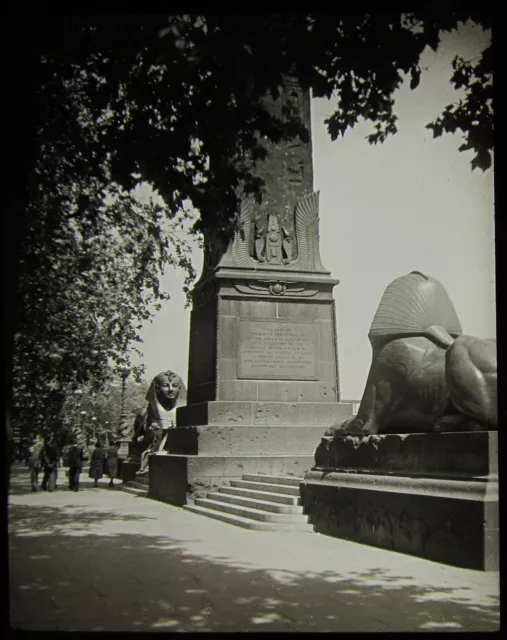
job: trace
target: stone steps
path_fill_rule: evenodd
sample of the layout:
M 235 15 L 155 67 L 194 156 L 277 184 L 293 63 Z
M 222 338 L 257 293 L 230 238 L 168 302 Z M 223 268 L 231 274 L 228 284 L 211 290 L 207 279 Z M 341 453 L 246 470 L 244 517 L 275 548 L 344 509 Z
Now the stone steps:
M 242 476 L 242 479 L 246 481 L 250 481 L 270 483 L 274 483 L 278 485 L 289 485 L 298 487 L 302 479 L 298 477 L 289 475 L 285 476 L 272 476 L 268 475 L 261 473 L 263 474 L 247 474 Z
M 224 492 L 224 488 L 219 492 L 215 492 L 206 494 L 208 499 L 240 505 L 277 513 L 284 513 L 301 514 L 303 511 L 303 507 L 298 505 L 281 503 L 240 496 L 242 495 L 231 495 Z
M 133 481 L 131 482 L 135 482 L 144 486 L 149 487 L 149 475 L 147 474 L 145 475 L 137 475 Z
M 229 487 L 221 487 L 219 491 L 227 494 L 253 498 L 259 500 L 291 505 L 298 505 L 301 501 L 299 496 L 295 496 L 283 495 L 271 492 L 260 490 L 247 489 L 238 487 L 231 486 Z
M 293 496 L 300 496 L 299 486 L 280 484 L 266 480 L 267 476 L 259 476 L 263 479 L 257 481 L 251 480 L 232 480 L 230 485 L 239 488 L 251 489 L 259 491 L 264 491 L 277 494 L 281 494 Z
M 144 497 L 148 497 L 149 489 L 149 475 L 145 476 L 139 476 L 134 480 L 122 483 L 121 488 L 125 491 L 137 495 Z
M 194 504 L 187 504 L 184 508 L 192 512 L 248 529 L 272 531 L 303 531 L 310 532 L 314 529 L 309 523 L 300 505 L 299 484 L 303 479 L 290 476 L 272 476 L 257 474 L 244 475 L 242 480 L 231 481 L 231 486 L 220 487 L 217 491 L 208 493 L 206 498 L 196 498 Z
M 138 487 L 134 486 L 130 486 L 130 483 L 125 483 L 121 485 L 119 485 L 123 491 L 142 497 L 148 497 L 148 490 L 144 487 L 140 488 L 138 485 Z

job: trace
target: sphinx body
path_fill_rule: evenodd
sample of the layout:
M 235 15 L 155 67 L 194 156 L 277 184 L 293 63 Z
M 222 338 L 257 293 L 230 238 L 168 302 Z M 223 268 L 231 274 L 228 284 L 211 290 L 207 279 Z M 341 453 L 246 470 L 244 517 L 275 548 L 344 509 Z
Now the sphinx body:
M 153 430 L 149 428 L 156 425 L 164 431 L 171 427 L 175 426 L 175 414 L 177 406 L 185 404 L 186 398 L 186 389 L 182 379 L 179 375 L 169 370 L 157 374 L 152 381 L 148 390 L 146 397 L 148 404 L 144 412 L 138 412 L 135 420 L 133 441 L 138 441 L 141 437 L 145 440 L 149 440 Z
M 372 346 L 372 361 L 362 400 L 356 416 L 329 429 L 326 435 L 403 433 L 497 429 L 497 366 L 495 341 L 463 335 L 456 312 L 443 286 L 437 281 L 419 272 L 413 272 L 392 282 L 386 290 L 375 315 L 369 335 Z

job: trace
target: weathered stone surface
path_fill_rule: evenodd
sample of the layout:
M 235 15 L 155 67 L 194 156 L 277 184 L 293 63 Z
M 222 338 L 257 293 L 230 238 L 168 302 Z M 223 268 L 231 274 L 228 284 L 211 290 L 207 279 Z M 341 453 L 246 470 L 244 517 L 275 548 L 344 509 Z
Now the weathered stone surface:
M 306 302 L 283 302 L 279 302 L 278 311 L 279 318 L 297 318 L 303 320 L 314 321 L 318 320 L 331 321 L 332 317 L 331 304 L 328 302 L 324 303 Z
M 188 491 L 197 492 L 207 489 L 211 490 L 231 480 L 240 480 L 244 474 L 255 473 L 262 473 L 270 475 L 283 475 L 290 474 L 301 477 L 312 466 L 312 456 L 287 455 L 271 456 L 249 456 L 245 455 L 229 456 L 202 455 L 194 456 L 161 455 L 155 455 L 150 457 L 150 486 L 149 497 L 175 505 L 187 504 Z
M 223 380 L 219 383 L 218 398 L 222 401 L 257 401 L 258 397 L 258 381 L 242 380 Z
M 389 434 L 365 436 L 356 436 L 324 437 L 318 447 L 315 456 L 316 467 L 322 469 L 365 469 L 379 473 L 406 472 L 412 474 L 423 473 L 427 474 L 481 476 L 497 473 L 498 459 L 498 438 L 496 432 L 484 431 L 483 432 L 427 434 Z
M 438 487 L 432 485 L 431 480 L 420 478 L 415 481 L 402 477 L 389 478 L 390 482 L 386 482 L 386 476 L 365 476 L 361 478 L 353 474 L 354 483 L 343 482 L 349 474 L 325 474 L 310 472 L 300 486 L 304 507 L 316 531 L 345 539 L 422 557 L 439 562 L 477 570 L 499 570 L 498 543 L 498 490 L 496 481 L 472 481 L 464 483 L 454 480 L 441 480 Z
M 277 381 L 272 380 L 268 381 L 257 381 L 258 391 L 258 401 L 294 402 L 298 400 L 298 383 L 291 381 Z
M 248 454 L 278 455 L 303 454 L 312 456 L 318 443 L 326 427 L 307 426 L 254 427 L 213 425 L 197 427 L 179 427 L 170 431 L 166 443 L 166 450 L 172 454 L 220 454 L 225 455 Z
M 336 389 L 333 383 L 311 383 L 299 382 L 298 387 L 297 399 L 301 402 L 332 402 L 336 396 Z
M 337 368 L 336 361 L 332 360 L 326 361 L 320 361 L 319 366 L 319 382 L 330 382 L 336 385 L 337 377 Z
M 496 432 L 464 433 L 381 435 L 364 437 L 346 436 L 323 439 L 316 452 L 316 466 L 306 474 L 301 489 L 304 507 L 317 531 L 353 541 L 412 554 L 437 561 L 478 570 L 498 570 L 498 478 L 497 473 L 498 441 Z
M 336 420 L 352 415 L 353 404 L 348 402 L 341 403 L 327 402 L 261 402 L 218 401 L 199 403 L 179 408 L 177 414 L 177 426 L 221 425 L 252 426 L 325 426 L 331 424 Z

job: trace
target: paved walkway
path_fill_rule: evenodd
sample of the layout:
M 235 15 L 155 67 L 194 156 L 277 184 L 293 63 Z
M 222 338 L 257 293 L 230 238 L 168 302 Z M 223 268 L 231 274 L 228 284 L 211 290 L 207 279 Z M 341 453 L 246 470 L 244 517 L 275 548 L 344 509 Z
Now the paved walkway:
M 27 469 L 14 469 L 9 502 L 10 587 L 11 626 L 18 629 L 41 630 L 262 631 L 315 632 L 444 630 L 449 631 L 497 630 L 499 625 L 499 574 L 460 569 L 312 533 L 276 533 L 245 530 L 116 489 L 108 489 L 105 478 L 95 490 L 87 479 L 80 493 L 69 492 L 64 486 L 53 493 L 29 493 Z

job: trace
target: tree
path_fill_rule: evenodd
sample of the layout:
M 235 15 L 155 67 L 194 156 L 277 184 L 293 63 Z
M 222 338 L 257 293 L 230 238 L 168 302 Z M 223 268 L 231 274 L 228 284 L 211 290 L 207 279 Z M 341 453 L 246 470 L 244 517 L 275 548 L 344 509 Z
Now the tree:
M 252 192 L 262 199 L 262 183 L 255 175 L 254 164 L 266 155 L 266 143 L 309 136 L 297 113 L 288 109 L 281 119 L 268 112 L 264 99 L 267 94 L 278 95 L 285 76 L 293 75 L 317 97 L 338 96 L 336 110 L 326 122 L 334 140 L 363 118 L 373 122 L 369 143 L 379 143 L 396 132 L 394 92 L 407 77 L 413 90 L 419 85 L 421 54 L 427 46 L 437 50 L 441 33 L 471 19 L 488 30 L 492 25 L 489 15 L 471 14 L 454 5 L 423 14 L 333 15 L 316 14 L 132 16 L 95 17 L 39 16 L 28 26 L 33 52 L 24 51 L 23 83 L 33 90 L 34 98 L 17 130 L 31 132 L 31 167 L 24 158 L 25 189 L 12 200 L 10 212 L 17 224 L 10 230 L 18 272 L 11 270 L 19 285 L 9 290 L 10 307 L 14 312 L 10 335 L 16 334 L 15 385 L 19 419 L 26 424 L 49 412 L 60 417 L 66 393 L 82 383 L 103 384 L 108 359 L 124 365 L 127 345 L 137 341 L 139 323 L 150 315 L 150 305 L 164 298 L 158 287 L 158 275 L 168 260 L 186 269 L 190 280 L 193 274 L 179 237 L 167 233 L 187 220 L 186 202 L 200 213 L 193 231 L 217 230 L 227 235 L 233 229 L 241 191 Z M 492 162 L 492 98 L 491 47 L 487 47 L 478 61 L 454 60 L 453 85 L 464 90 L 464 97 L 429 124 L 435 136 L 460 130 L 465 138 L 460 149 L 473 149 L 472 167 L 487 168 Z M 163 205 L 138 203 L 131 193 L 140 182 L 147 182 L 163 200 Z M 8 384 L 13 355 L 8 353 L 6 361 Z
M 108 379 L 100 391 L 96 391 L 86 386 L 67 396 L 62 412 L 66 433 L 71 432 L 90 443 L 96 437 L 106 442 L 108 435 L 117 436 L 121 416 L 122 396 L 121 383 L 110 370 Z M 133 426 L 136 415 L 139 410 L 144 410 L 146 403 L 146 395 L 149 385 L 145 380 L 137 381 L 129 379 L 126 384 L 124 405 L 126 420 L 128 427 L 127 434 L 132 435 Z
M 190 278 L 193 272 L 187 257 L 187 243 L 177 233 L 178 220 L 164 226 L 164 208 L 154 202 L 144 204 L 117 189 L 104 203 L 102 194 L 87 190 L 82 177 L 76 177 L 72 185 L 65 184 L 54 158 L 52 165 L 44 155 L 40 165 L 48 172 L 43 189 L 33 196 L 28 208 L 36 207 L 37 215 L 29 215 L 25 238 L 26 244 L 22 258 L 23 274 L 17 292 L 22 304 L 17 326 L 14 366 L 14 419 L 22 431 L 25 425 L 34 430 L 50 420 L 57 424 L 67 395 L 85 383 L 97 392 L 107 382 L 110 362 L 119 367 L 127 364 L 127 351 L 141 341 L 138 333 L 143 323 L 168 295 L 159 289 L 159 278 L 167 264 L 186 268 Z M 79 199 L 87 198 L 86 209 L 79 210 Z
M 238 184 L 252 191 L 262 186 L 252 177 L 246 153 L 254 160 L 264 155 L 263 136 L 275 141 L 304 133 L 296 113 L 282 121 L 266 112 L 262 99 L 269 91 L 276 96 L 286 74 L 293 74 L 318 97 L 338 95 L 337 108 L 327 121 L 330 137 L 337 138 L 363 118 L 371 121 L 374 127 L 368 141 L 375 144 L 396 132 L 394 93 L 407 76 L 413 90 L 419 85 L 421 55 L 427 46 L 437 50 L 442 32 L 452 30 L 470 19 L 487 29 L 491 27 L 490 17 L 446 6 L 430 13 L 354 15 L 282 14 L 246 16 L 214 15 L 89 18 L 53 20 L 41 36 L 40 96 L 44 107 L 41 113 L 45 135 L 51 140 L 52 151 L 73 159 L 66 171 L 110 179 L 127 192 L 144 179 L 162 195 L 170 212 L 178 211 L 188 198 L 200 213 L 199 228 L 224 226 L 236 211 Z M 465 89 L 465 98 L 449 108 L 431 124 L 435 132 L 462 130 L 466 147 L 475 151 L 473 167 L 488 168 L 492 146 L 492 88 L 491 49 L 489 45 L 477 61 L 454 60 L 453 86 Z

